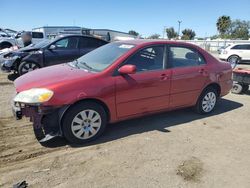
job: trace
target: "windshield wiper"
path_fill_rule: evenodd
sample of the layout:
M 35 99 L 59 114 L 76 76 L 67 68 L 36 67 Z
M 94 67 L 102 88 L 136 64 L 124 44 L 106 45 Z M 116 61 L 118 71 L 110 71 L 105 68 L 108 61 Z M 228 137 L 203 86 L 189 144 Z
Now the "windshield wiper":
M 82 64 L 86 67 L 91 70 L 93 70 L 93 68 L 86 63 L 85 62 L 81 62 L 81 64 Z
M 73 61 L 77 62 L 75 64 L 75 65 L 79 70 L 80 68 L 78 64 L 79 63 L 77 59 Z

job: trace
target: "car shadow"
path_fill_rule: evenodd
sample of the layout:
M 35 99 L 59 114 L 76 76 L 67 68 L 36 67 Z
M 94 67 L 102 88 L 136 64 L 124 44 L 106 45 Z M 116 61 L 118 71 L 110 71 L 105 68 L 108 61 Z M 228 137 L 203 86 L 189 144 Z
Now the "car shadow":
M 207 115 L 201 115 L 194 112 L 190 108 L 173 111 L 169 112 L 159 113 L 157 114 L 120 122 L 108 125 L 103 135 L 96 140 L 85 144 L 81 145 L 68 144 L 63 138 L 57 138 L 52 140 L 43 146 L 50 147 L 58 147 L 68 145 L 72 147 L 81 147 L 100 144 L 120 139 L 128 136 L 157 130 L 164 133 L 172 132 L 167 128 L 174 126 L 194 121 L 194 120 L 201 119 L 221 114 L 234 110 L 243 106 L 243 104 L 233 101 L 226 99 L 221 99 L 218 101 L 218 105 L 215 111 Z

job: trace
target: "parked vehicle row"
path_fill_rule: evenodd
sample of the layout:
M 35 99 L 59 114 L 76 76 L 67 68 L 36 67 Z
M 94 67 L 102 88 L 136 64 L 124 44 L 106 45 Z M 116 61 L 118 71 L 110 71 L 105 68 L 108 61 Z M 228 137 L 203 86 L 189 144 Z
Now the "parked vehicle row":
M 0 61 L 1 63 L 1 67 L 2 71 L 9 72 L 15 72 L 21 75 L 39 68 L 58 64 L 72 61 L 89 52 L 103 45 L 107 44 L 107 42 L 103 40 L 97 38 L 79 35 L 63 35 L 59 36 L 53 40 L 45 40 L 37 44 L 34 44 L 16 51 L 14 51 L 7 53 L 2 56 L 3 57 Z
M 106 44 L 82 56 L 76 60 L 68 63 L 52 66 L 30 72 L 16 79 L 14 83 L 17 92 L 13 102 L 13 112 L 17 119 L 21 119 L 24 116 L 29 117 L 33 123 L 34 132 L 39 141 L 43 142 L 55 136 L 60 136 L 65 137 L 70 143 L 84 143 L 95 139 L 103 133 L 107 124 L 132 118 L 146 115 L 158 112 L 193 106 L 199 114 L 206 114 L 212 112 L 217 104 L 217 100 L 228 93 L 232 86 L 232 70 L 229 63 L 220 61 L 215 58 L 203 49 L 191 44 L 171 41 L 149 40 L 134 40 L 130 41 L 123 41 Z M 69 37 L 65 43 L 65 38 L 59 40 L 47 45 L 42 53 L 46 54 L 70 43 Z M 78 40 L 81 45 L 81 38 L 71 40 Z M 49 59 L 45 62 L 49 65 Z M 36 53 L 41 53 L 39 49 Z
M 16 32 L 12 30 L 9 30 L 0 28 L 0 33 L 2 33 L 0 39 L 0 50 L 7 49 L 5 48 L 10 48 L 14 46 L 23 47 L 23 43 L 21 39 L 21 36 L 24 31 Z M 40 42 L 47 38 L 44 36 L 42 32 L 31 32 L 32 38 L 32 43 L 35 44 Z M 13 32 L 10 32 L 11 31 Z

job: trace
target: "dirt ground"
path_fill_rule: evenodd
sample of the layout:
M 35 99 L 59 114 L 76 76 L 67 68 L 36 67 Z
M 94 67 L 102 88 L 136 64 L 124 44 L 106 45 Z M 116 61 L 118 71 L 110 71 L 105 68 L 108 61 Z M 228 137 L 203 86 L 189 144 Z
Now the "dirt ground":
M 55 140 L 51 147 L 43 147 L 35 139 L 31 125 L 27 119 L 16 121 L 12 116 L 10 108 L 10 102 L 14 92 L 13 83 L 6 78 L 7 74 L 0 73 L 0 175 L 0 187 L 12 187 L 13 184 L 26 180 L 30 187 L 151 187 L 205 187 L 209 188 L 214 187 L 226 188 L 235 187 L 246 188 L 250 186 L 250 92 L 242 95 L 230 94 L 219 101 L 217 109 L 211 114 L 207 116 L 196 115 L 191 109 L 179 110 L 109 125 L 104 135 L 96 141 L 88 145 L 80 146 L 70 146 L 62 139 Z

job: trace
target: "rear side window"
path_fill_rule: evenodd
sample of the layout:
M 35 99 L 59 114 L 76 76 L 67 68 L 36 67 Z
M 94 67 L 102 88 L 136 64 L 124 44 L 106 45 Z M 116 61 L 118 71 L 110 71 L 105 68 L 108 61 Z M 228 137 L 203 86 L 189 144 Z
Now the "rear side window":
M 236 45 L 231 48 L 231 49 L 240 50 L 250 50 L 250 45 Z
M 80 48 L 97 48 L 103 45 L 107 44 L 107 42 L 105 42 L 105 41 L 93 38 L 85 37 L 81 37 L 80 42 Z
M 44 38 L 43 33 L 41 32 L 32 32 L 32 38 Z
M 185 47 L 171 46 L 173 47 L 169 47 L 168 59 L 168 63 L 170 67 L 183 67 L 198 66 L 206 63 L 203 57 L 200 53 L 193 49 Z

